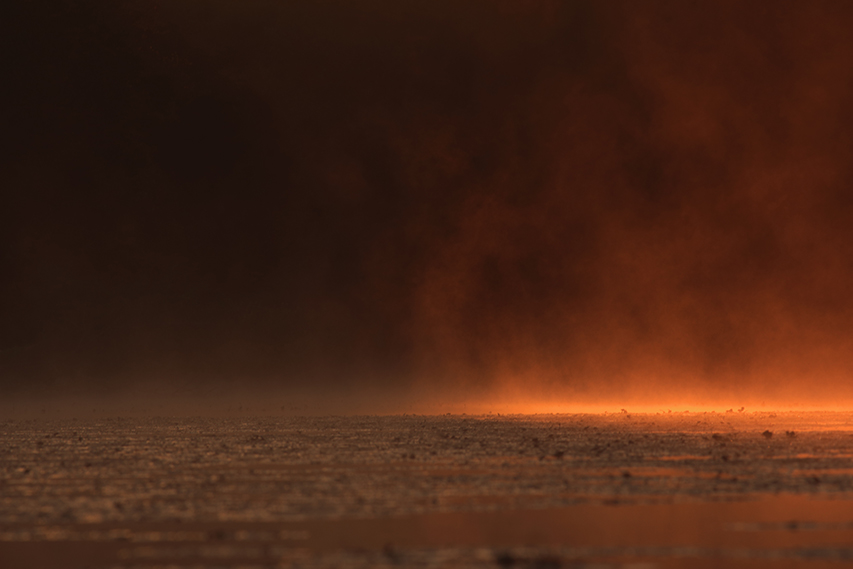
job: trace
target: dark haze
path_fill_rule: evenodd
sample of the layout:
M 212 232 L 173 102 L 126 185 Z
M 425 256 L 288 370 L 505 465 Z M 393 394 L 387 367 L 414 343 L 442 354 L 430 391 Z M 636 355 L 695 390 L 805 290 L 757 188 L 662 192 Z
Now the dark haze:
M 0 197 L 0 378 L 3 397 L 114 394 L 155 387 L 176 397 L 244 393 L 344 393 L 484 397 L 504 391 L 578 400 L 687 396 L 836 401 L 853 396 L 853 4 L 849 2 L 704 2 L 500 1 L 22 0 L 7 8 L 3 28 L 2 193 Z

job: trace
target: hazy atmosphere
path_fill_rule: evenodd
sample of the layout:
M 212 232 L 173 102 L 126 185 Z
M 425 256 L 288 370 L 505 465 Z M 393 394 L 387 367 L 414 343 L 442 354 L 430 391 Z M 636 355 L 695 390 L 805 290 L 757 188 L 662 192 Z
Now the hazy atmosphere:
M 457 569 L 821 569 L 850 565 L 853 548 L 853 1 L 832 0 L 12 0 L 0 20 L 0 433 L 0 566 L 4 569 L 286 568 Z
M 440 410 L 461 400 L 539 399 L 574 404 L 670 400 L 834 404 L 853 399 L 853 34 L 853 4 L 842 2 L 358 1 L 33 1 L 15 3 L 2 42 L 4 94 L 0 207 L 0 388 L 6 400 L 140 396 L 183 399 L 259 397 L 277 408 L 299 401 L 299 410 Z

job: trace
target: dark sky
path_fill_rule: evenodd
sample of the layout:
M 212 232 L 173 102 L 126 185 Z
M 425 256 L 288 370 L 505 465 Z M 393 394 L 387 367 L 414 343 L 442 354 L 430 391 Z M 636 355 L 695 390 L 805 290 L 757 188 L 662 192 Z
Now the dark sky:
M 853 4 L 846 2 L 446 0 L 181 0 L 155 1 L 21 0 L 12 7 L 3 32 L 2 194 L 0 198 L 0 378 L 3 393 L 113 393 L 159 380 L 197 390 L 377 389 L 392 392 L 423 385 L 435 393 L 460 384 L 480 394 L 507 388 L 654 397 L 671 391 L 835 398 L 853 396 L 853 33 Z

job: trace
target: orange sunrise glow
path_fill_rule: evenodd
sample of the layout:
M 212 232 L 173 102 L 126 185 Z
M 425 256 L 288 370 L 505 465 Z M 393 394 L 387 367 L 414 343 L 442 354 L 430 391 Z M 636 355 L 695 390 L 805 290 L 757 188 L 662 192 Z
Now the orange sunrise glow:
M 4 10 L 0 212 L 0 569 L 286 568 L 635 569 L 823 569 L 846 566 L 853 560 L 853 13 L 853 2 L 818 0 L 24 0 Z

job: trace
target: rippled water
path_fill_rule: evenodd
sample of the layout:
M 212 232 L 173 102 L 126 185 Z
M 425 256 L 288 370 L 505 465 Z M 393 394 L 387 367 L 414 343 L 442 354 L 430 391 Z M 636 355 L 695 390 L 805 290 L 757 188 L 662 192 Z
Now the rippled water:
M 622 566 L 640 563 L 649 567 L 734 565 L 815 566 L 853 558 L 853 425 L 853 414 L 709 414 L 680 415 L 566 415 L 518 417 L 410 416 L 374 417 L 8 421 L 0 424 L 0 567 L 298 566 Z

